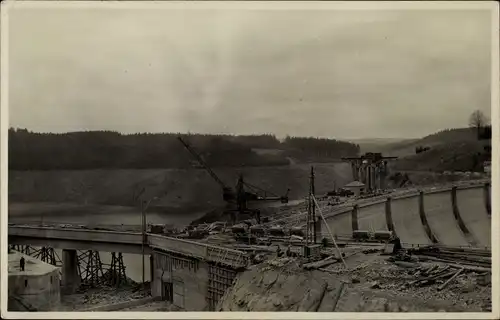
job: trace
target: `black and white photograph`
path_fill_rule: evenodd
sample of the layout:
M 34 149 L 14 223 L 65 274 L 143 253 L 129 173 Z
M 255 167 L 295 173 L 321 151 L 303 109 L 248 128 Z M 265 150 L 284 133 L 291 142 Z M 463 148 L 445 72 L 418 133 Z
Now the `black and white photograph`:
M 140 318 L 174 312 L 167 317 L 185 317 L 187 312 L 223 312 L 218 317 L 237 317 L 235 312 L 262 312 L 254 318 L 277 319 L 273 312 L 293 312 L 300 318 L 345 314 L 398 312 L 417 317 L 423 313 L 478 313 L 484 317 L 498 317 L 499 309 L 493 303 L 498 284 L 498 265 L 492 252 L 498 251 L 498 196 L 497 181 L 498 155 L 492 141 L 498 142 L 499 38 L 498 1 L 444 2 L 226 1 L 222 2 L 116 1 L 7 1 L 2 4 L 2 180 L 2 319 L 30 311 L 84 319 L 88 313 L 133 312 Z

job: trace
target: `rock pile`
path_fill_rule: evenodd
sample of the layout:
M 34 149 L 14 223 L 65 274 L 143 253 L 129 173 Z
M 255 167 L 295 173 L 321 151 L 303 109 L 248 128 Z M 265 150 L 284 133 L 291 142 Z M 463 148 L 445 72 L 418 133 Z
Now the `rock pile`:
M 234 286 L 219 303 L 217 311 L 319 311 L 333 312 L 342 284 L 326 273 L 317 270 L 305 271 L 297 260 L 292 258 L 283 258 L 269 261 L 265 263 L 258 265 L 239 275 Z

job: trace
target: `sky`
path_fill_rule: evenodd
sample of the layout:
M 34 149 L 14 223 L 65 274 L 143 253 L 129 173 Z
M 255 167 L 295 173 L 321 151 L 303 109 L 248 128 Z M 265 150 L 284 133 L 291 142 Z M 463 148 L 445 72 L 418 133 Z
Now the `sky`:
M 185 132 L 242 134 L 271 133 L 279 136 L 312 136 L 342 139 L 378 138 L 417 138 L 448 128 L 468 126 L 468 116 L 477 108 L 490 117 L 491 95 L 491 12 L 487 10 L 370 10 L 254 10 L 171 10 L 147 7 L 143 9 L 79 8 L 39 9 L 18 8 L 9 10 L 9 106 L 10 126 L 41 132 L 62 132 L 86 130 L 112 130 L 124 133 L 147 132 Z

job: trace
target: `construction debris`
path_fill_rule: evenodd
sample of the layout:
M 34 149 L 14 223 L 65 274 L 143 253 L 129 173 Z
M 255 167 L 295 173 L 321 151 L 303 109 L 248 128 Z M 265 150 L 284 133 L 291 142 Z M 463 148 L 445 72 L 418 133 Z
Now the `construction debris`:
M 303 265 L 304 269 L 308 270 L 313 269 L 317 269 L 330 265 L 340 260 L 337 259 L 333 256 L 329 256 L 328 258 L 321 260 L 322 261 L 308 263 Z
M 455 273 L 454 273 L 452 277 L 450 278 L 444 283 L 438 287 L 438 291 L 440 291 L 442 290 L 454 279 L 463 271 L 465 270 L 462 268 L 460 269 Z
M 486 250 L 467 248 L 446 248 L 431 246 L 408 250 L 413 254 L 423 259 L 424 259 L 449 263 L 457 263 L 463 265 L 466 267 L 474 267 L 487 269 L 491 269 L 491 252 Z

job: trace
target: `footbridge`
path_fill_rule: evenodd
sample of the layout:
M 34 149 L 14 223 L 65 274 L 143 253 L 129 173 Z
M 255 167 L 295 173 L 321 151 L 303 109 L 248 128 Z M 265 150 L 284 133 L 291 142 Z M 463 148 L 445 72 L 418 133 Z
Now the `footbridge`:
M 137 233 L 78 229 L 23 226 L 9 226 L 9 245 L 27 245 L 63 249 L 62 264 L 62 283 L 65 291 L 74 291 L 79 285 L 81 280 L 79 276 L 77 250 L 85 250 L 139 254 L 149 255 L 151 270 L 151 287 L 152 295 L 168 300 L 184 310 L 213 310 L 227 288 L 231 286 L 236 274 L 247 266 L 248 260 L 246 253 L 237 250 L 186 240 L 154 234 L 147 233 L 143 242 L 143 233 Z

